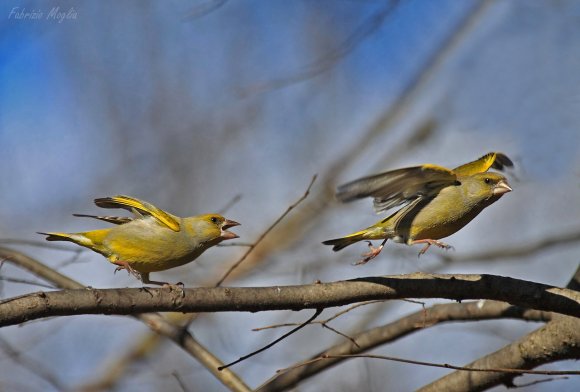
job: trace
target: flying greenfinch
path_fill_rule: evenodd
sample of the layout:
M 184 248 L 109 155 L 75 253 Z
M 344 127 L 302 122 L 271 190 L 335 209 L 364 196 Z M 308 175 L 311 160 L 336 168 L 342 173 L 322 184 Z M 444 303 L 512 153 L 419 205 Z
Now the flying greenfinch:
M 474 161 L 460 166 L 452 170 L 437 165 L 429 164 L 390 171 L 352 181 L 338 187 L 336 195 L 338 200 L 345 202 L 367 197 L 373 197 L 375 211 L 379 213 L 400 205 L 404 206 L 382 220 L 367 228 L 341 238 L 324 241 L 323 244 L 332 245 L 335 252 L 359 241 L 367 240 L 370 249 L 357 264 L 364 264 L 378 255 L 388 240 L 409 245 L 425 244 L 418 255 L 424 254 L 432 244 L 445 249 L 452 247 L 438 240 L 455 233 L 471 221 L 484 209 L 512 190 L 504 176 L 495 172 L 487 172 L 491 168 L 499 170 L 513 166 L 513 162 L 503 153 L 491 152 Z M 374 248 L 370 240 L 384 240 L 379 247 Z
M 168 283 L 149 280 L 149 273 L 165 270 L 183 265 L 194 260 L 209 248 L 225 240 L 239 238 L 236 234 L 227 230 L 240 224 L 217 214 L 208 214 L 182 218 L 175 216 L 160 209 L 149 203 L 127 196 L 120 195 L 112 197 L 99 198 L 94 201 L 97 206 L 105 208 L 122 208 L 132 212 L 134 217 L 99 216 L 80 214 L 73 215 L 98 219 L 117 225 L 111 228 L 75 233 L 38 233 L 46 236 L 47 241 L 69 241 L 99 253 L 117 266 L 116 270 L 125 269 L 146 284 L 169 285 Z

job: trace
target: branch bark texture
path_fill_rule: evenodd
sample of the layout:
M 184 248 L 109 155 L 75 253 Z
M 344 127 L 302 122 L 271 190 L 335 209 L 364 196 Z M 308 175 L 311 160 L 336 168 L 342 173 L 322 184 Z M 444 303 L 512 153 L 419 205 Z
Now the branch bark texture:
M 225 287 L 176 290 L 143 288 L 137 289 L 94 289 L 90 288 L 49 292 L 38 292 L 0 302 L 0 327 L 46 317 L 86 314 L 105 314 L 128 315 L 137 313 L 166 311 L 203 312 L 294 310 L 325 308 L 372 300 L 415 298 L 445 298 L 454 300 L 477 299 L 487 299 L 503 301 L 517 306 L 559 313 L 580 318 L 580 292 L 512 278 L 489 275 L 451 275 L 416 273 L 404 275 L 359 278 L 353 280 L 297 286 L 231 288 Z

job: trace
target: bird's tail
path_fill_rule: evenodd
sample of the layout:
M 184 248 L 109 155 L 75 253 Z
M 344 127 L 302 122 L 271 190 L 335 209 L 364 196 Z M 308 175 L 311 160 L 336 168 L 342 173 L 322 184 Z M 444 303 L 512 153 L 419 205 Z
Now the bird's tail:
M 40 232 L 37 234 L 46 235 L 46 241 L 69 241 L 81 246 L 86 247 L 97 252 L 105 255 L 107 252 L 106 248 L 102 246 L 102 241 L 110 229 L 103 229 L 80 233 Z
M 367 230 L 363 230 L 340 238 L 328 240 L 321 243 L 328 245 L 333 245 L 332 251 L 338 251 L 348 246 L 363 240 L 367 239 Z
M 83 233 L 70 233 L 48 232 L 50 233 L 42 232 L 36 232 L 39 234 L 48 236 L 46 238 L 47 241 L 69 241 L 77 244 L 82 246 L 86 246 L 90 243 L 92 243 L 88 238 L 83 235 Z

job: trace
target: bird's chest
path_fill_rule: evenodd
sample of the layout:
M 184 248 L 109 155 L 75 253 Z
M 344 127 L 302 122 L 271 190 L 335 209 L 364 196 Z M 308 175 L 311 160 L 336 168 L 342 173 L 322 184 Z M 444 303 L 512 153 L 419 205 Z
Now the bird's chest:
M 112 230 L 104 242 L 118 260 L 125 261 L 131 264 L 131 266 L 140 271 L 164 269 L 170 268 L 184 264 L 198 256 L 197 252 L 199 247 L 194 244 L 181 232 L 176 232 L 170 229 L 156 225 L 152 225 L 147 222 L 135 222 L 127 225 L 120 226 L 118 230 Z
M 407 238 L 411 240 L 430 239 L 439 239 L 447 237 L 455 233 L 467 224 L 480 213 L 484 206 L 477 204 L 466 203 L 459 195 L 451 193 L 441 195 L 441 197 L 437 197 L 427 203 L 409 216 L 410 224 L 409 237 Z

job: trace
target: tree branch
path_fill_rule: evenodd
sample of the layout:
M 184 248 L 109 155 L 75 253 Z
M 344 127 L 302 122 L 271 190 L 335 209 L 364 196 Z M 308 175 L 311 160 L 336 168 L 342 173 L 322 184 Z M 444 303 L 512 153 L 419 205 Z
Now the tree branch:
M 185 289 L 179 292 L 165 288 L 86 289 L 49 292 L 39 292 L 8 299 L 0 302 L 0 327 L 45 317 L 85 314 L 107 314 L 128 315 L 137 313 L 165 311 L 204 312 L 295 310 L 325 308 L 378 299 L 429 298 L 446 298 L 460 301 L 466 299 L 490 299 L 503 301 L 519 306 L 580 317 L 580 292 L 512 278 L 489 275 L 452 275 L 415 273 L 406 275 L 361 278 L 345 281 L 292 286 L 230 288 L 226 287 Z
M 305 362 L 306 366 L 298 367 L 299 363 L 290 367 L 288 371 L 283 371 L 257 389 L 262 392 L 266 392 L 286 390 L 295 386 L 299 383 L 347 359 L 339 356 L 360 354 L 382 345 L 399 339 L 408 335 L 445 322 L 458 321 L 472 321 L 509 318 L 531 321 L 546 321 L 551 319 L 553 313 L 526 309 L 509 305 L 505 302 L 491 301 L 477 301 L 468 303 L 452 304 L 440 304 L 427 309 L 416 312 L 386 325 L 374 328 L 351 337 L 358 345 L 348 342 L 344 342 L 336 345 L 312 357 L 311 360 L 325 356 L 325 361 Z
M 563 316 L 557 316 L 554 321 L 493 353 L 464 366 L 470 368 L 511 368 L 530 369 L 546 363 L 568 359 L 580 359 L 580 323 L 579 319 Z M 482 391 L 498 385 L 505 384 L 509 387 L 514 386 L 513 381 L 515 375 L 502 373 L 490 373 L 466 371 L 456 371 L 423 387 L 419 390 L 424 392 L 433 391 Z
M 580 354 L 580 320 L 554 314 L 553 320 L 543 327 L 528 334 L 517 341 L 505 346 L 499 350 L 483 357 L 471 363 L 466 367 L 504 367 L 530 369 L 544 364 L 569 358 L 578 358 Z M 475 391 L 487 389 L 502 384 L 513 387 L 513 380 L 515 376 L 507 374 L 490 374 L 455 371 L 425 386 L 422 390 L 427 391 L 445 390 L 454 391 Z M 566 287 L 577 291 L 580 281 L 580 264 Z

